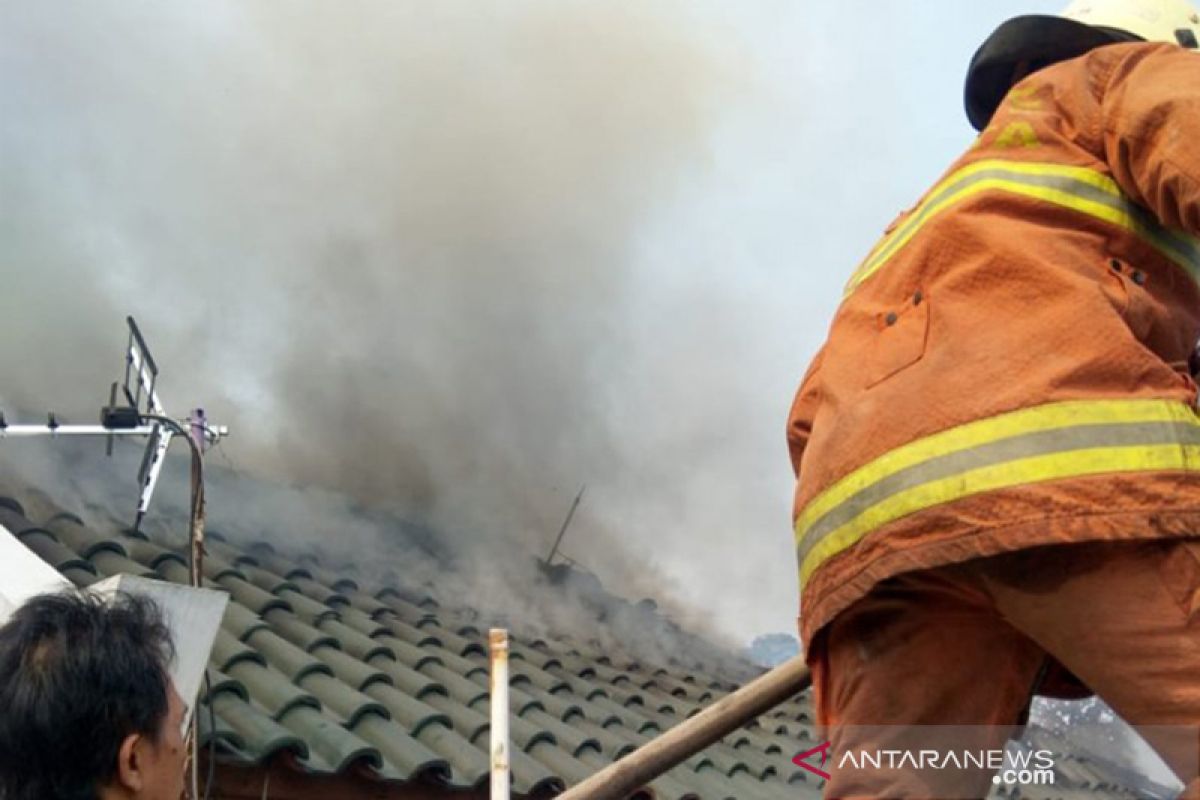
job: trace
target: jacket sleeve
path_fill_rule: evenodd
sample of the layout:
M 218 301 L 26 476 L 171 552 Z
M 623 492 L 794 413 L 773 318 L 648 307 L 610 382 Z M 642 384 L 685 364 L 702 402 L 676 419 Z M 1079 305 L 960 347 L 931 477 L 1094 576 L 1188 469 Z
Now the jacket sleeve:
M 825 350 L 823 345 L 813 359 L 800 385 L 790 410 L 787 427 L 787 438 L 791 462 L 794 474 L 799 477 L 802 457 L 812 431 L 814 418 L 821 399 L 819 373 Z
M 1101 100 L 1101 133 L 1105 157 L 1121 189 L 1135 202 L 1150 210 L 1164 225 L 1200 237 L 1200 54 L 1173 45 L 1112 47 L 1112 53 L 1120 53 L 1103 84 Z

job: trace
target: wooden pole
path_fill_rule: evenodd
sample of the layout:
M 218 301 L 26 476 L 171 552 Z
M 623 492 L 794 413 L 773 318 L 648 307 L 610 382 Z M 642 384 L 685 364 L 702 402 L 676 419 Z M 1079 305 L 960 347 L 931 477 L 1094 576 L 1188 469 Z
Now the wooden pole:
M 777 667 L 726 697 L 558 796 L 558 800 L 619 800 L 772 708 L 799 693 L 811 684 L 811 676 L 802 654 Z

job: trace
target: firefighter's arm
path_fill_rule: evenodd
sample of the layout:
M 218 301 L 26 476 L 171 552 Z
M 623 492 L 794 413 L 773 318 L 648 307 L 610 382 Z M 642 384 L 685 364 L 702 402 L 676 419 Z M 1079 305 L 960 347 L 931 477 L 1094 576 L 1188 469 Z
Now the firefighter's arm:
M 1169 45 L 1138 48 L 1122 56 L 1113 65 L 1101 92 L 1101 133 L 1107 161 L 1119 186 L 1137 203 L 1149 209 L 1165 226 L 1200 236 L 1200 53 Z
M 789 414 L 787 426 L 787 438 L 790 457 L 794 473 L 799 476 L 802 456 L 812 430 L 813 422 L 820 399 L 820 389 L 818 375 L 824 354 L 823 346 L 814 357 L 801 383 L 794 400 Z

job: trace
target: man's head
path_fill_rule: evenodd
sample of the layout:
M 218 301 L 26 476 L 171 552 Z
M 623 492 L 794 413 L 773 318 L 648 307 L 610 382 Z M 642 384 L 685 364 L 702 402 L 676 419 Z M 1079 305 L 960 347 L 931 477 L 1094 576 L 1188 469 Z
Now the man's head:
M 969 120 L 978 131 L 983 129 L 1011 86 L 1025 74 L 1055 63 L 1079 56 L 1097 47 L 1115 43 L 1143 41 L 1170 43 L 1197 50 L 1200 37 L 1200 15 L 1189 0 L 1072 0 L 1060 16 L 1029 15 L 1013 18 L 1001 24 L 976 52 L 969 66 L 964 99 Z
M 117 798 L 148 800 L 178 800 L 183 788 L 184 746 L 181 731 L 184 707 L 166 671 L 174 652 L 171 637 L 156 605 L 147 599 L 119 593 L 111 602 L 86 594 L 58 594 L 38 596 L 22 606 L 0 630 L 0 800 L 87 800 Z

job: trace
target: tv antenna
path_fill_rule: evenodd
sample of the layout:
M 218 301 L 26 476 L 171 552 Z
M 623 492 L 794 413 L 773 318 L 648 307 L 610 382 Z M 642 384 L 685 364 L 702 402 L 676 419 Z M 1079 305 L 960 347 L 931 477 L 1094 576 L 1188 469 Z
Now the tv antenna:
M 138 531 L 147 512 L 162 470 L 168 448 L 176 436 L 188 443 L 192 452 L 191 519 L 190 535 L 192 583 L 198 586 L 203 547 L 203 523 L 204 515 L 202 457 L 204 451 L 228 435 L 228 427 L 210 424 L 202 408 L 195 408 L 186 419 L 178 420 L 167 415 L 157 391 L 158 367 L 133 316 L 127 318 L 128 334 L 123 381 L 112 383 L 108 404 L 101 408 L 99 425 L 62 423 L 53 412 L 47 413 L 47 422 L 40 424 L 10 424 L 0 410 L 0 438 L 50 436 L 104 436 L 108 438 L 107 453 L 111 457 L 114 439 L 119 436 L 148 437 L 138 475 L 140 489 L 133 530 Z

